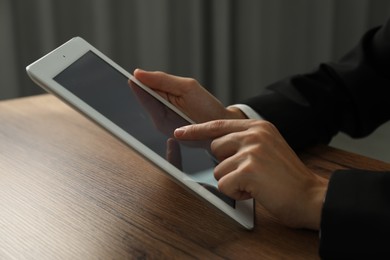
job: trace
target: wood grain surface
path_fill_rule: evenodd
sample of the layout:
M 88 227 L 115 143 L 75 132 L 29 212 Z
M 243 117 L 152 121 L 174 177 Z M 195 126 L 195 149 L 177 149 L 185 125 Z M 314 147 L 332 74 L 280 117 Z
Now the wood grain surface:
M 256 228 L 252 231 L 245 230 L 212 207 L 175 183 L 160 170 L 109 134 L 51 95 L 42 95 L 0 102 L 0 259 L 276 259 L 318 259 L 318 232 L 290 229 L 281 225 L 257 203 L 256 208 Z M 390 168 L 389 164 L 327 147 L 317 147 L 306 151 L 300 155 L 306 164 L 318 173 L 327 176 L 335 169 L 351 167 L 382 170 Z

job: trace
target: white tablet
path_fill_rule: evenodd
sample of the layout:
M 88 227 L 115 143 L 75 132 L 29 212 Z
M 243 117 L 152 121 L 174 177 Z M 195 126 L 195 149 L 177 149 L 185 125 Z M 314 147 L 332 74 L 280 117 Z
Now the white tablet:
M 213 175 L 213 170 L 217 162 L 213 158 L 208 150 L 210 145 L 204 143 L 190 142 L 182 142 L 173 138 L 173 132 L 176 128 L 193 122 L 175 107 L 149 88 L 138 81 L 134 77 L 80 37 L 72 39 L 30 65 L 25 69 L 32 80 L 47 91 L 52 93 L 73 107 L 162 169 L 177 182 L 207 201 L 247 229 L 252 229 L 254 225 L 254 200 L 236 201 L 219 192 L 217 188 L 217 182 Z M 128 79 L 132 80 L 132 84 L 128 85 Z

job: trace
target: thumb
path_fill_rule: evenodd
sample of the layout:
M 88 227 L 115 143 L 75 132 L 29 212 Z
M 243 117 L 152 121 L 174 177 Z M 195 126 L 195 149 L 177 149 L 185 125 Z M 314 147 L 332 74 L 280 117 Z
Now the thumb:
M 186 78 L 184 78 L 172 75 L 159 71 L 148 71 L 137 69 L 133 73 L 135 78 L 136 78 L 144 84 L 154 90 L 168 93 L 175 96 L 181 96 L 183 92 L 183 88 L 186 84 L 184 85 Z

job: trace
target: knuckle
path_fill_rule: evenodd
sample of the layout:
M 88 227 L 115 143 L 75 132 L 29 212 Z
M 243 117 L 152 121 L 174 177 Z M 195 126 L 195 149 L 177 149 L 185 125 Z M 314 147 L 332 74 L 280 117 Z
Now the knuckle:
M 263 120 L 265 121 L 261 121 L 261 127 L 266 131 L 270 133 L 277 131 L 277 129 L 274 124 L 270 123 L 272 122 L 267 121 Z
M 259 141 L 259 138 L 261 134 L 261 132 L 251 129 L 253 130 L 249 130 L 243 133 L 242 134 L 241 138 L 240 138 L 244 144 L 251 144 L 255 143 Z
M 275 135 L 279 133 L 277 129 L 271 122 L 263 120 L 256 120 L 258 121 L 252 123 L 252 127 L 247 131 L 246 136 L 247 142 L 265 142 L 269 141 L 273 139 Z
M 261 162 L 264 154 L 264 149 L 262 145 L 253 145 L 248 148 L 240 152 L 240 159 L 238 159 L 242 162 L 240 163 L 240 167 L 243 172 L 252 172 L 256 171 L 259 166 L 259 162 Z
M 252 123 L 255 127 L 258 127 L 263 128 L 268 130 L 272 130 L 276 128 L 275 127 L 270 121 L 264 120 L 253 120 Z
M 189 86 L 198 86 L 199 84 L 199 83 L 196 79 L 192 78 L 184 78 L 184 79 Z
M 213 133 L 217 132 L 222 128 L 224 127 L 225 123 L 225 121 L 221 120 L 214 120 L 216 121 L 211 121 L 208 125 L 208 130 L 212 132 Z

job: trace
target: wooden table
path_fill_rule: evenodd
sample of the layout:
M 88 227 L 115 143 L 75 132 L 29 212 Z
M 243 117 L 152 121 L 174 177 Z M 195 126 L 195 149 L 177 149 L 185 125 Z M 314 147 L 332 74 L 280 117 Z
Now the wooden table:
M 166 258 L 233 259 L 268 259 L 272 258 L 295 259 L 318 259 L 318 232 L 290 229 L 281 225 L 257 203 L 256 210 L 256 228 L 252 231 L 246 231 L 218 211 L 179 186 L 154 166 L 100 128 L 51 95 L 36 96 L 0 102 L 0 259 L 100 259 L 145 258 L 162 259 Z M 327 176 L 336 168 L 360 167 L 365 169 L 390 170 L 389 164 L 327 147 L 317 147 L 300 155 L 306 164 L 318 173 Z

